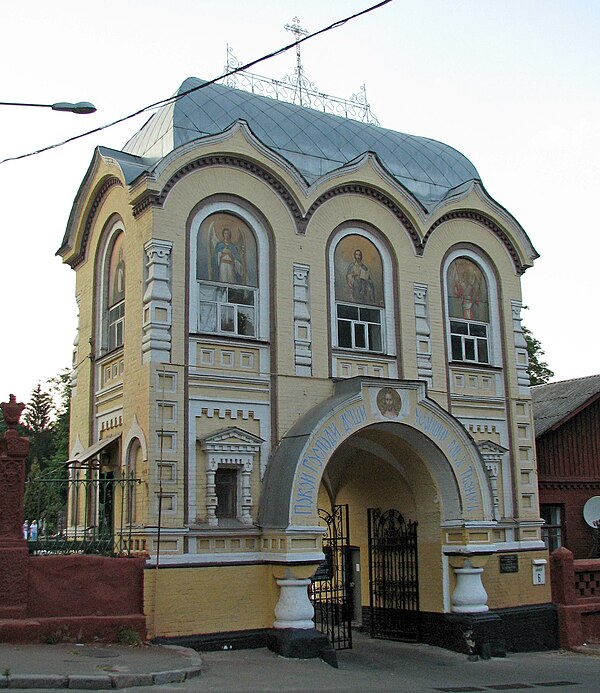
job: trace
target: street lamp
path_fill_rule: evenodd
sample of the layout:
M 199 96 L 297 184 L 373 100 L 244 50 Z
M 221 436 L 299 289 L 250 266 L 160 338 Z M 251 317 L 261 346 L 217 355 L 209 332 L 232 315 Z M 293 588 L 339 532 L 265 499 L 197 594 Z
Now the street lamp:
M 91 102 L 79 102 L 75 103 L 65 102 L 59 102 L 52 104 L 24 103 L 10 102 L 0 102 L 0 106 L 16 106 L 37 107 L 50 108 L 56 111 L 63 111 L 81 114 L 90 114 L 96 112 L 96 108 Z

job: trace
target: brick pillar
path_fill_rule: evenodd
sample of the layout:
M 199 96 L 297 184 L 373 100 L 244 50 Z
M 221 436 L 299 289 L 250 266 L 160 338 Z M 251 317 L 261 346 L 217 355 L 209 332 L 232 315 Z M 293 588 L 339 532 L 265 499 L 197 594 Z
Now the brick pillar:
M 560 547 L 551 554 L 551 578 L 552 600 L 555 604 L 571 605 L 576 603 L 574 565 L 574 560 L 573 553 L 564 547 Z
M 28 577 L 27 573 L 28 555 L 27 543 L 23 537 L 23 502 L 25 475 L 25 461 L 29 448 L 29 441 L 19 436 L 15 429 L 25 405 L 16 402 L 14 395 L 10 395 L 9 402 L 0 404 L 8 429 L 0 441 L 0 619 L 25 618 L 27 610 L 27 593 Z
M 581 605 L 577 603 L 577 597 L 575 587 L 575 577 L 573 553 L 564 547 L 560 547 L 551 554 L 551 576 L 552 598 L 557 610 L 559 626 L 559 643 L 562 648 L 569 649 L 582 645 L 585 641 L 582 625 L 582 612 Z

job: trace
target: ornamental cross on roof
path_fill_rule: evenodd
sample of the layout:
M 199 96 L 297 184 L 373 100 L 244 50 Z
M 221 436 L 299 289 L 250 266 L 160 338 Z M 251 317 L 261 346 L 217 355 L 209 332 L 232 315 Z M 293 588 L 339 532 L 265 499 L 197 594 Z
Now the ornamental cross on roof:
M 293 74 L 284 76 L 282 80 L 277 80 L 240 70 L 243 63 L 234 56 L 232 48 L 227 44 L 227 60 L 223 82 L 226 86 L 241 89 L 259 95 L 265 96 L 320 111 L 379 126 L 379 121 L 371 111 L 367 98 L 365 84 L 361 86 L 358 93 L 347 99 L 331 96 L 319 91 L 315 84 L 305 77 L 301 59 L 300 44 L 302 38 L 308 36 L 309 32 L 300 26 L 299 18 L 294 16 L 292 24 L 286 24 L 284 28 L 294 34 L 296 41 L 296 67 Z
M 300 41 L 303 36 L 308 36 L 308 31 L 300 27 L 299 18 L 294 16 L 292 25 L 287 24 L 284 26 L 285 30 L 289 31 L 294 34 L 296 41 L 296 81 L 298 92 L 299 104 L 304 106 L 302 99 L 302 88 L 304 79 L 303 72 L 303 67 L 301 61 L 301 50 Z

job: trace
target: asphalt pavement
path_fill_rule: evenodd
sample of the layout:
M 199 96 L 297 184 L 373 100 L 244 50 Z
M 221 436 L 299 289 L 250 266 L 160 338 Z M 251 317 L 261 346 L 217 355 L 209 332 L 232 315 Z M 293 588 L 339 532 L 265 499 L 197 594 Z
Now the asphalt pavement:
M 364 633 L 354 633 L 354 649 L 338 652 L 338 670 L 318 659 L 304 660 L 283 658 L 266 649 L 248 650 L 232 650 L 198 653 L 188 648 L 152 645 L 129 647 L 102 644 L 86 645 L 18 645 L 0 644 L 0 686 L 34 691 L 51 690 L 58 687 L 82 690 L 118 689 L 140 693 L 144 690 L 164 693 L 182 691 L 257 692 L 286 691 L 377 692 L 381 691 L 467 693 L 479 691 L 572 691 L 582 693 L 598 693 L 600 689 L 600 647 L 590 645 L 579 652 L 508 653 L 506 657 L 472 661 L 467 656 L 432 646 L 371 639 Z

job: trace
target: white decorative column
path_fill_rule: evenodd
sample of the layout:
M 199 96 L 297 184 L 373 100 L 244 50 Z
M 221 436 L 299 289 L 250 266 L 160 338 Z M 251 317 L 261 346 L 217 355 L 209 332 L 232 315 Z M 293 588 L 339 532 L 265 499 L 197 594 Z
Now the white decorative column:
M 530 385 L 530 380 L 528 372 L 529 360 L 526 341 L 523 333 L 521 313 L 522 305 L 521 301 L 511 300 L 514 339 L 517 375 L 517 379 L 521 392 L 524 388 L 526 393 Z
M 241 517 L 240 518 L 243 524 L 250 525 L 253 523 L 251 511 L 252 511 L 251 475 L 253 468 L 253 461 L 250 459 L 246 459 L 243 463 L 241 475 L 242 479 Z
M 294 322 L 294 340 L 295 374 L 308 376 L 312 375 L 312 347 L 309 283 L 309 266 L 294 264 L 293 269 Z
M 156 239 L 152 239 L 143 246 L 147 256 L 147 270 L 146 289 L 143 296 L 143 318 L 142 359 L 143 363 L 153 362 L 166 363 L 170 362 L 171 346 L 172 299 L 170 286 L 169 263 L 173 242 Z
M 207 468 L 207 497 L 206 501 L 207 523 L 211 526 L 218 526 L 218 518 L 216 517 L 217 499 L 216 492 L 215 475 L 218 468 L 218 461 L 214 456 L 209 456 Z
M 452 595 L 452 613 L 480 613 L 489 611 L 487 604 L 488 596 L 486 592 L 481 579 L 484 569 L 472 566 L 470 558 L 466 557 L 462 568 L 454 568 L 456 579 L 456 587 Z
M 310 579 L 285 578 L 276 580 L 280 590 L 280 596 L 275 609 L 275 615 L 276 619 L 273 625 L 274 629 L 310 629 L 314 628 L 313 618 L 314 614 L 314 609 L 308 597 L 308 586 L 312 583 Z
M 427 294 L 428 290 L 428 286 L 424 284 L 416 283 L 413 286 L 415 314 L 417 370 L 418 378 L 427 382 L 428 386 L 432 386 L 432 381 L 433 371 L 432 367 L 431 344 Z

